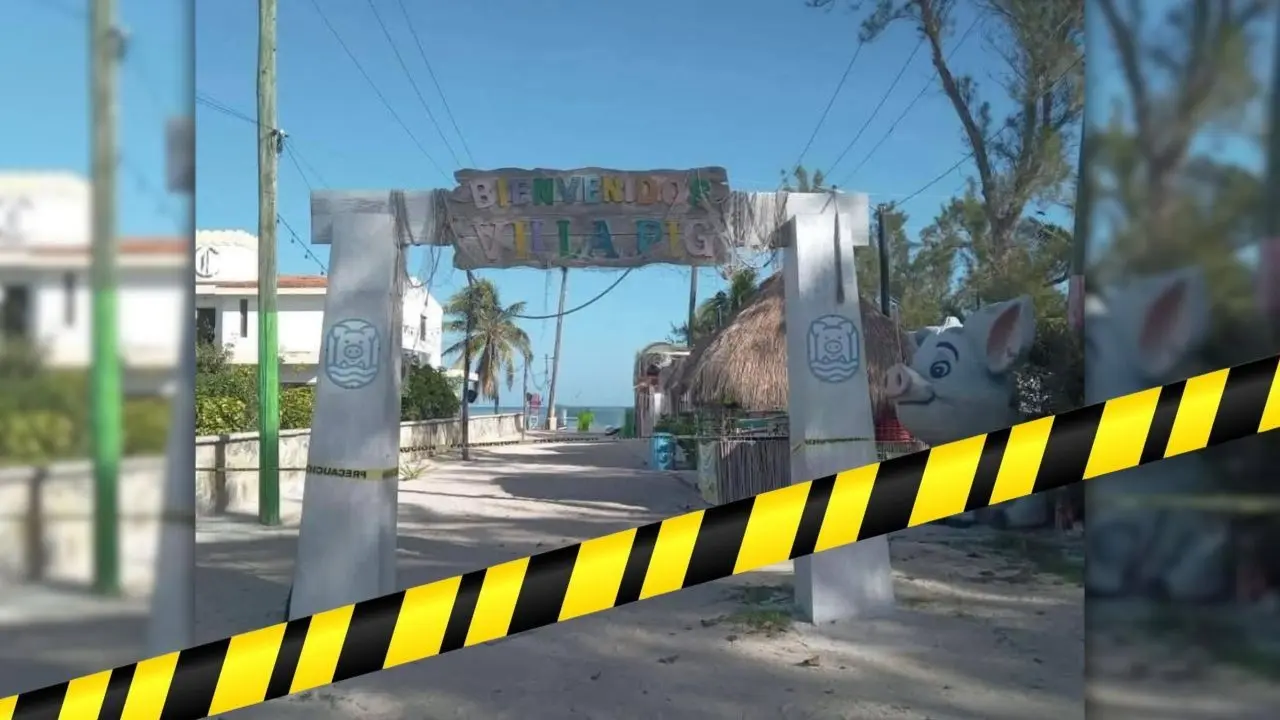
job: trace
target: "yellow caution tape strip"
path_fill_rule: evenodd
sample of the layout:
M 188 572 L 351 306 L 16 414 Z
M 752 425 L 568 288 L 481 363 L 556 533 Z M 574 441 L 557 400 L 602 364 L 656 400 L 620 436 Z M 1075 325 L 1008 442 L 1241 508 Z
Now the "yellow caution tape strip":
M 1280 425 L 1279 358 L 1270 358 L 946 445 L 550 551 L 17 695 L 0 700 L 0 720 L 157 718 L 163 720 L 197 720 L 663 594 L 991 505 L 1272 430 Z
M 399 476 L 399 467 L 367 469 L 345 468 L 308 464 L 304 471 L 309 475 L 323 476 L 359 480 L 378 480 L 393 479 Z

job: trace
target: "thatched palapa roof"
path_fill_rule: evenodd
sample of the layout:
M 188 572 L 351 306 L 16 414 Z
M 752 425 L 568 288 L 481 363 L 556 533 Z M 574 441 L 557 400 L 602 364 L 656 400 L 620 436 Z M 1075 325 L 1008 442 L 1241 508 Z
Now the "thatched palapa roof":
M 699 405 L 735 405 L 750 411 L 786 410 L 788 399 L 787 349 L 782 275 L 778 273 L 763 281 L 756 298 L 739 312 L 725 328 L 695 346 L 680 372 L 679 385 L 690 393 L 690 400 Z M 878 414 L 892 407 L 884 392 L 884 373 L 895 363 L 909 360 L 911 344 L 908 334 L 880 312 L 873 302 L 863 299 L 861 309 L 865 356 L 873 408 Z

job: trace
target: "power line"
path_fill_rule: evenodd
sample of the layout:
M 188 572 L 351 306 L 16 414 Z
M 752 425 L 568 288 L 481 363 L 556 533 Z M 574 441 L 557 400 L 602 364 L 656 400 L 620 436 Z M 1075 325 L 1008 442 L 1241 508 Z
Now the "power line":
M 820 130 L 828 116 L 837 98 L 845 84 L 865 43 L 860 41 L 856 47 L 836 87 L 832 93 L 809 138 L 793 165 L 794 168 L 799 168 L 805 156 L 812 146 Z
M 923 45 L 925 39 L 921 38 L 898 72 L 891 84 L 869 116 L 849 143 L 845 147 L 830 166 L 825 176 L 829 177 L 835 169 L 860 138 L 880 111 Z
M 917 94 L 907 105 L 900 114 L 893 122 L 886 133 L 878 140 L 852 171 L 845 175 L 845 179 L 851 179 L 870 159 L 875 153 L 889 138 L 918 101 L 933 87 L 933 83 L 938 77 L 937 69 Z M 946 58 L 947 63 L 964 44 L 973 31 L 977 28 L 981 16 L 975 18 Z M 839 185 L 845 185 L 843 178 Z
M 286 140 L 285 150 L 295 167 L 304 178 L 304 183 L 308 173 L 315 178 L 318 184 L 328 188 L 329 184 L 307 159 L 301 153 L 293 142 L 291 137 Z
M 257 119 L 235 109 L 207 95 L 197 91 L 195 94 L 195 100 L 196 104 L 200 104 L 227 116 L 243 121 L 256 127 L 261 127 Z M 272 128 L 272 130 L 280 130 L 277 128 Z
M 948 169 L 900 201 L 893 203 L 897 205 L 903 205 L 921 194 L 948 176 L 976 154 L 976 149 L 972 149 Z M 1045 97 L 1052 93 L 1063 80 L 1085 59 L 1082 53 L 1070 64 L 1062 74 L 1051 83 L 1049 88 L 1040 97 Z M 1008 129 L 1010 125 L 1004 125 L 998 130 L 983 139 L 983 143 L 987 144 Z
M 590 306 L 602 299 L 622 283 L 637 267 L 634 266 L 629 268 L 610 285 L 605 289 L 589 300 L 573 308 L 566 310 L 562 313 L 529 316 L 525 315 L 514 315 L 515 318 L 526 320 L 548 320 L 573 314 Z
M 456 165 L 461 166 L 462 164 L 453 148 L 450 144 L 423 95 L 418 85 L 396 45 L 393 38 L 376 7 L 374 0 L 366 0 L 377 22 L 420 103 Z
M 196 93 L 196 102 L 223 114 L 260 128 L 260 123 L 254 118 L 204 94 Z M 277 221 L 284 226 L 290 235 L 290 242 L 300 247 L 305 255 L 320 267 L 322 275 L 327 275 L 328 267 L 308 246 L 282 215 L 277 214 Z M 284 147 L 285 153 L 310 191 L 314 189 L 303 168 L 304 159 L 293 143 L 294 141 L 285 134 L 286 140 Z M 313 169 L 312 174 L 324 184 L 320 174 Z
M 291 160 L 307 182 L 306 175 L 308 173 L 315 178 L 321 186 L 329 186 L 320 173 L 298 148 L 296 138 L 278 128 L 272 130 L 286 137 L 285 152 L 291 155 Z M 261 125 L 255 118 L 205 94 L 197 92 L 195 98 L 196 103 L 207 107 L 227 116 L 258 127 Z
M 310 0 L 310 3 L 344 52 L 397 123 L 409 137 L 415 146 L 439 173 L 447 179 L 452 179 L 449 174 L 445 172 L 436 160 L 425 148 L 382 93 L 333 25 L 316 0 Z
M 277 213 L 278 222 L 284 226 L 290 235 L 290 242 L 300 247 L 305 255 L 320 267 L 322 275 L 327 275 L 328 269 L 326 264 L 318 256 L 313 253 L 308 244 L 303 242 L 299 236 L 281 214 Z M 314 192 L 314 188 L 302 166 L 298 153 L 290 141 L 286 140 L 284 147 L 284 152 L 310 192 Z
M 300 247 L 305 255 L 320 267 L 322 275 L 327 275 L 328 269 L 324 262 L 313 253 L 306 243 L 303 242 L 298 234 L 282 215 L 277 214 L 277 219 L 280 224 L 284 226 L 287 231 L 290 235 L 290 242 Z
M 472 166 L 476 165 L 475 159 L 463 134 L 452 112 L 444 92 L 434 72 L 432 65 L 427 57 L 422 41 L 416 31 L 403 0 L 397 0 L 406 24 L 407 28 L 413 39 L 424 64 L 441 100 L 443 108 L 453 128 L 457 134 L 466 155 Z

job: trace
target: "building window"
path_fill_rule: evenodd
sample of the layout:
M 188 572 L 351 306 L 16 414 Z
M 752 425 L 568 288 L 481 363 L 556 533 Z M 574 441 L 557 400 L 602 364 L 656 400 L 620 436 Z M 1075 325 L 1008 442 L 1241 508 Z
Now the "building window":
M 217 312 L 215 308 L 197 308 L 196 313 L 196 341 L 197 345 L 217 345 L 216 321 L 217 317 Z
M 249 303 L 248 299 L 240 299 L 239 304 L 239 310 L 240 338 L 248 337 L 248 311 Z
M 425 341 L 427 330 L 427 319 L 425 315 L 419 317 L 419 327 L 418 338 L 420 342 Z
M 23 341 L 29 339 L 31 310 L 31 294 L 26 285 L 11 285 L 0 287 L 0 338 Z
M 64 274 L 63 280 L 64 290 L 64 324 L 69 327 L 75 325 L 76 307 L 76 286 L 74 273 L 69 272 Z

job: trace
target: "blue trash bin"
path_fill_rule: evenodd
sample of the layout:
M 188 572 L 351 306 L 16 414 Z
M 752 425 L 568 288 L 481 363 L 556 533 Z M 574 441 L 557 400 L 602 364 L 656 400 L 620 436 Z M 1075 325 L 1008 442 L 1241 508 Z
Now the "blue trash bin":
M 654 433 L 651 439 L 651 464 L 654 469 L 669 471 L 675 469 L 676 447 L 675 436 L 669 433 Z

